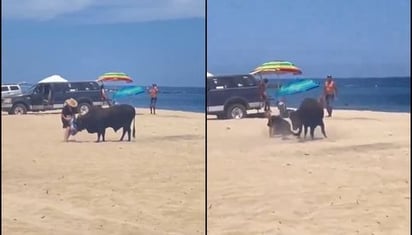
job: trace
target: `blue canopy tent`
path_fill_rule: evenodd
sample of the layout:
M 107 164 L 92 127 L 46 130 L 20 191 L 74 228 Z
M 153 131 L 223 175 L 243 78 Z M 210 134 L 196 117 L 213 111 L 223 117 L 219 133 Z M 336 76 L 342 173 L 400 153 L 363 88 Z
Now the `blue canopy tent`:
M 285 96 L 292 95 L 308 91 L 319 87 L 321 85 L 320 84 L 310 79 L 296 79 L 284 85 L 277 89 L 276 88 L 275 97 L 281 97 Z
M 116 102 L 116 100 L 126 97 L 127 97 L 140 94 L 145 93 L 145 88 L 140 86 L 129 86 L 121 88 L 119 90 L 115 91 L 112 97 L 113 101 Z

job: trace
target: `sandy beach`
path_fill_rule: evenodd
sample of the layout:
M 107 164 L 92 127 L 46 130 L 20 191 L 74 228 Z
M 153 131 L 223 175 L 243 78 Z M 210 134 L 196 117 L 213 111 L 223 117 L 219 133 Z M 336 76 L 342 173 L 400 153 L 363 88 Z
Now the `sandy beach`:
M 106 129 L 106 143 L 95 143 L 96 134 L 89 134 L 85 131 L 79 133 L 73 138 L 77 141 L 68 143 L 63 142 L 63 131 L 59 113 L 44 113 L 13 116 L 2 114 L 2 234 L 57 234 L 61 235 L 86 234 L 204 234 L 205 206 L 205 133 L 205 114 L 160 110 L 156 116 L 148 114 L 148 110 L 138 110 L 136 118 L 136 139 L 131 142 L 118 142 L 122 131 L 115 132 L 111 129 Z
M 410 113 L 394 113 L 336 110 L 333 118 L 324 118 L 328 139 L 323 139 L 318 126 L 315 133 L 316 140 L 311 141 L 309 135 L 307 141 L 299 141 L 294 137 L 284 141 L 279 138 L 269 139 L 265 118 L 253 118 L 238 120 L 214 120 L 213 116 L 208 116 L 207 127 L 207 178 L 207 201 L 208 235 L 228 234 L 283 234 L 287 235 L 302 234 L 335 234 L 381 234 L 406 235 L 410 233 Z

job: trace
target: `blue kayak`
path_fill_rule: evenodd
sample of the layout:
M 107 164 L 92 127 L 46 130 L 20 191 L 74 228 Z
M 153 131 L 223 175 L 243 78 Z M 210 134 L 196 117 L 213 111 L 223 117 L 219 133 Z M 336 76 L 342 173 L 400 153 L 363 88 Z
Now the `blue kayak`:
M 300 80 L 295 80 L 289 83 L 282 86 L 278 89 L 276 91 L 276 95 L 277 97 L 291 95 L 308 91 L 316 88 L 320 86 L 320 84 L 312 80 L 308 79 L 298 79 Z

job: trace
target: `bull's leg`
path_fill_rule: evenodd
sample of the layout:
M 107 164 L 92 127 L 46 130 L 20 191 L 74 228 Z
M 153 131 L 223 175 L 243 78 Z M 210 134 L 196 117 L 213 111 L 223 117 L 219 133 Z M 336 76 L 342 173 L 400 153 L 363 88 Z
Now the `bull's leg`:
M 101 134 L 102 136 L 102 141 L 105 142 L 105 129 L 104 127 Z
M 296 135 L 299 139 L 301 137 L 302 127 L 303 126 L 300 126 L 297 134 Z
M 316 126 L 310 126 L 310 132 L 311 138 L 313 141 L 314 137 L 314 133 Z
M 306 125 L 304 125 L 304 138 L 306 138 L 307 134 L 308 126 Z
M 95 142 L 100 142 L 100 134 L 101 136 L 100 132 L 97 132 L 97 141 Z
M 127 128 L 128 138 L 129 143 L 131 140 L 131 129 L 129 125 Z
M 127 131 L 128 137 L 128 141 L 131 141 L 131 130 L 130 126 L 124 126 L 123 128 L 123 132 L 121 137 L 120 140 L 121 141 L 123 141 L 123 139 Z
M 128 141 L 131 141 L 131 130 L 130 126 L 124 126 L 123 129 L 123 134 L 121 139 L 122 141 L 124 136 L 127 132 L 128 136 Z
M 123 126 L 123 131 L 121 136 L 120 141 L 123 141 L 124 135 L 125 137 L 126 130 Z
M 326 132 L 325 131 L 325 127 L 323 121 L 322 121 L 320 125 L 321 127 L 321 131 L 324 137 L 327 138 Z

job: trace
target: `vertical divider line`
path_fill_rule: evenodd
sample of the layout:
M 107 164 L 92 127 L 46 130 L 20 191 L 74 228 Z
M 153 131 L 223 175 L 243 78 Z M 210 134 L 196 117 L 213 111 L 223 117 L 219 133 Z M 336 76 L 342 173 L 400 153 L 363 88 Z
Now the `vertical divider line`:
M 204 90 L 205 99 L 204 97 L 205 107 L 204 105 L 205 111 L 205 130 L 204 128 L 205 134 L 205 234 L 207 234 L 207 184 L 207 0 L 203 0 L 205 1 L 205 70 L 203 74 L 205 75 L 204 82 L 205 82 L 204 86 L 205 92 Z

